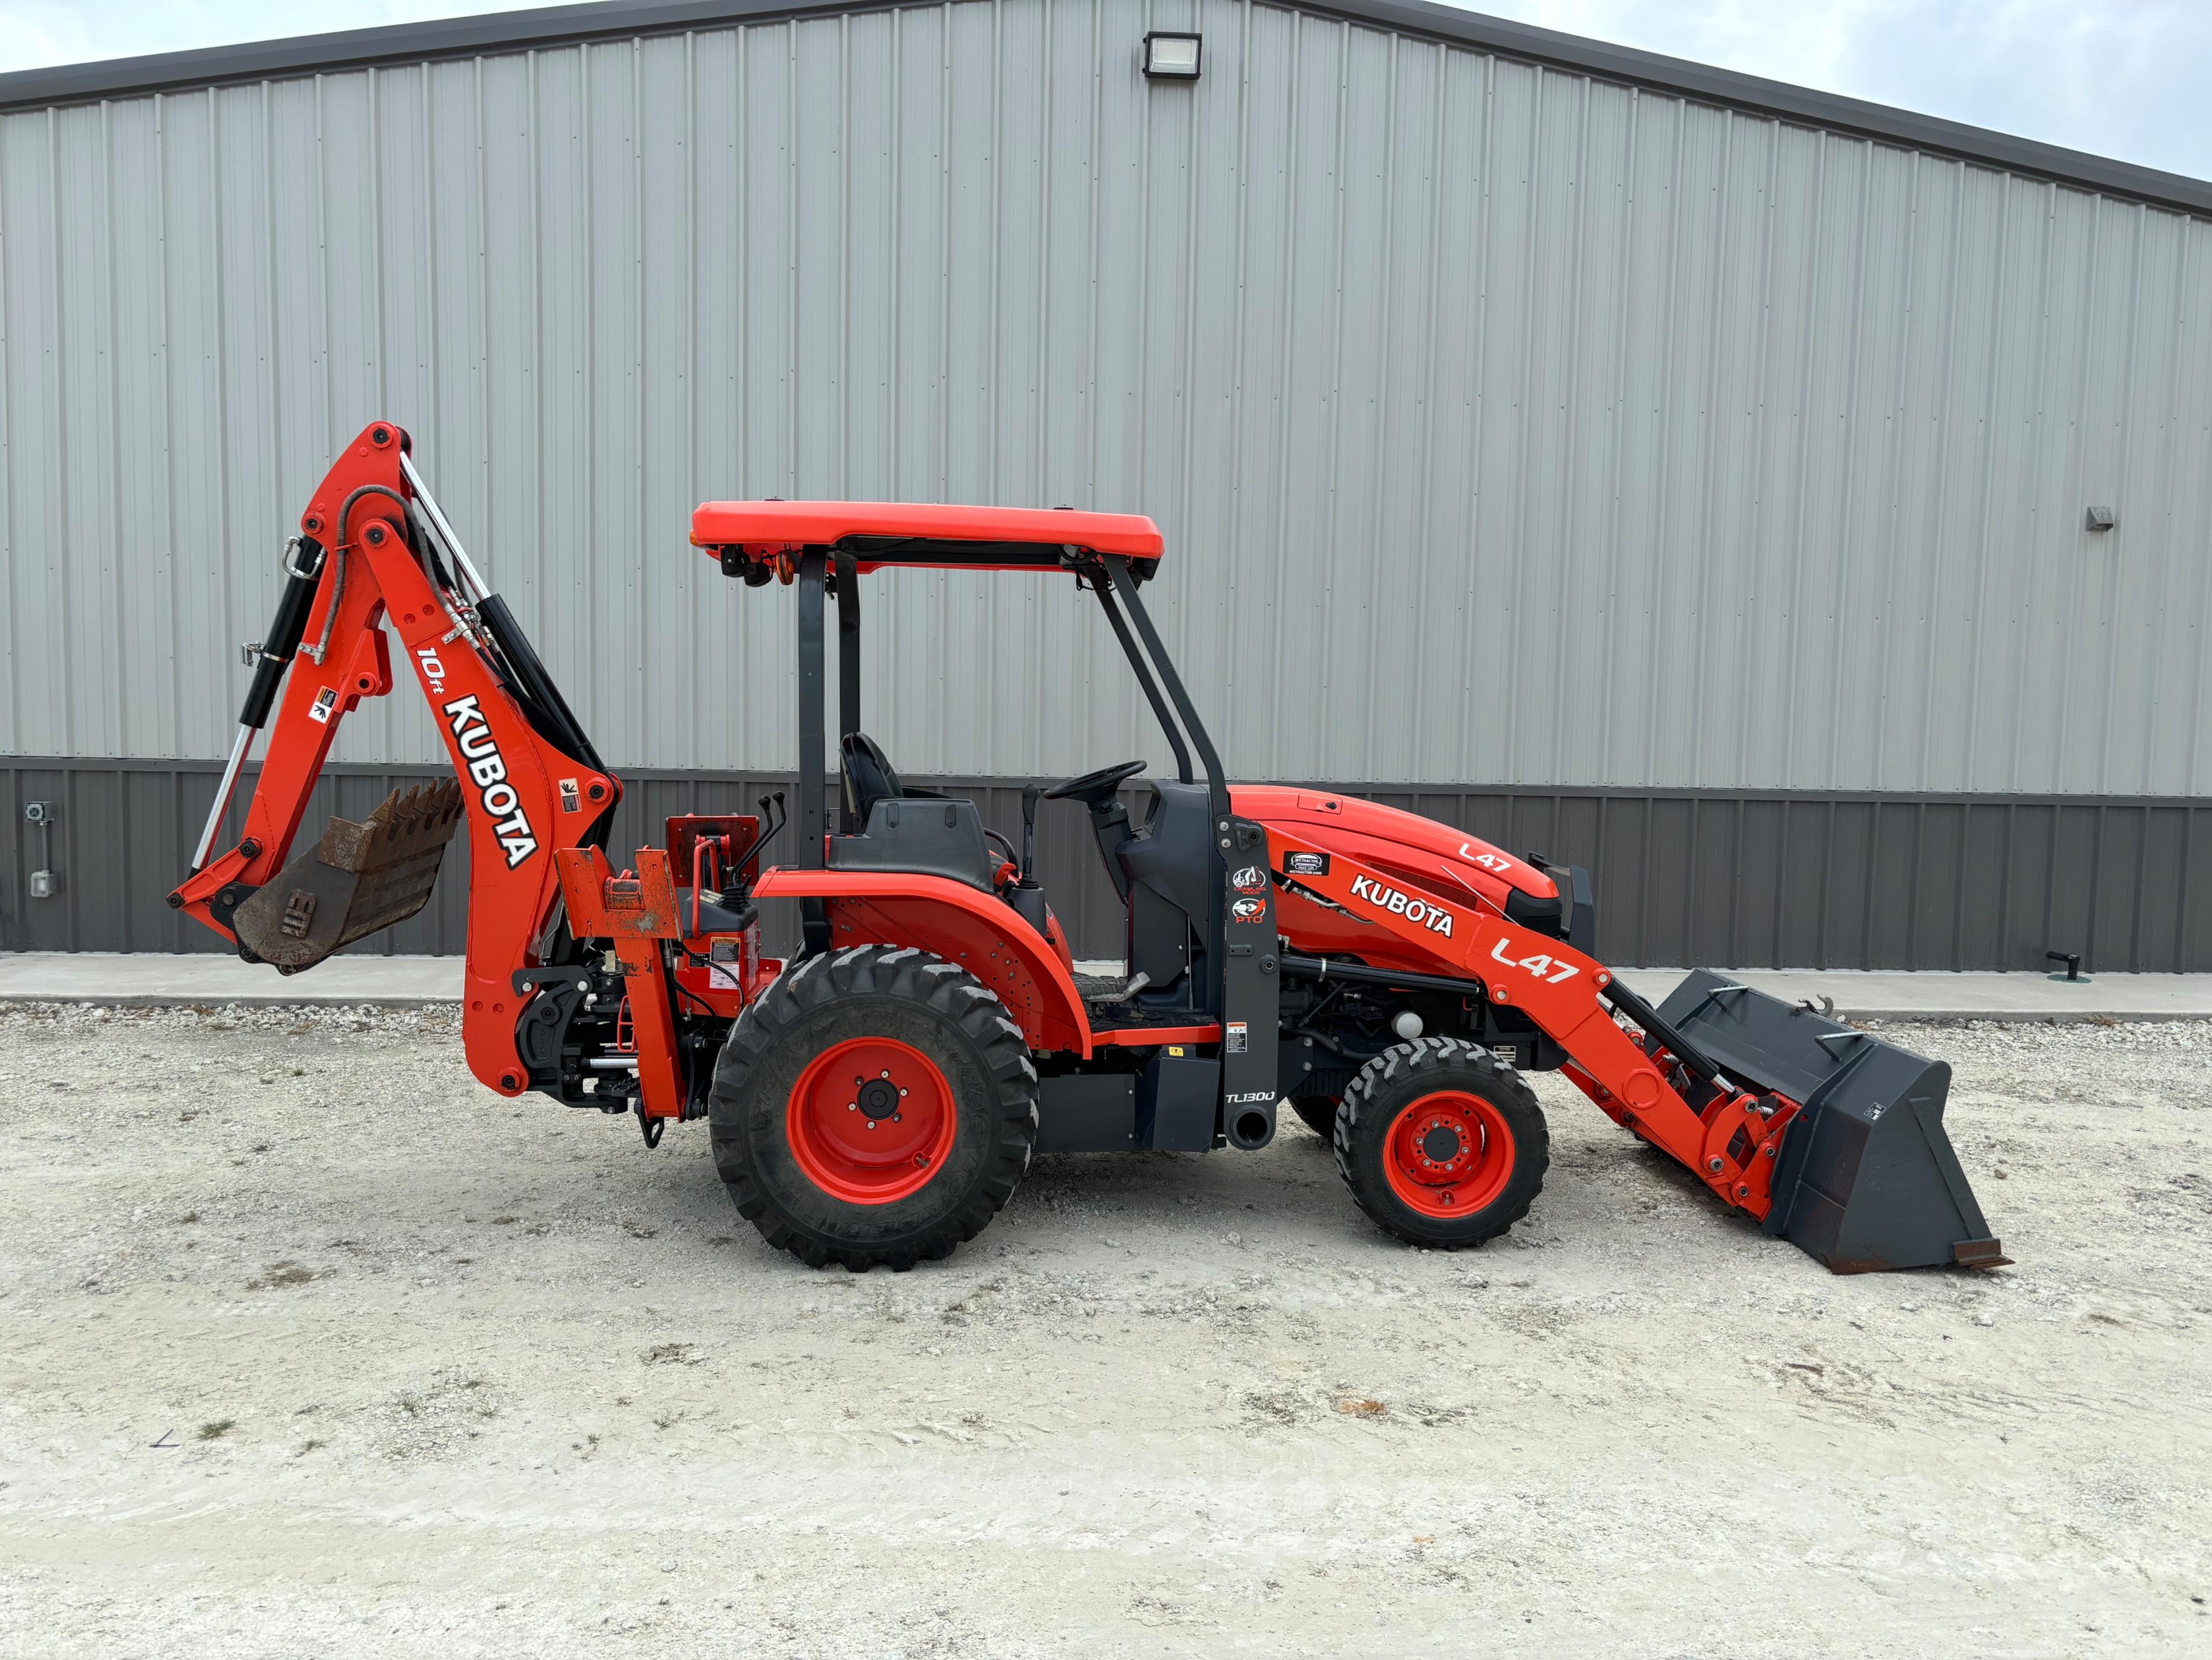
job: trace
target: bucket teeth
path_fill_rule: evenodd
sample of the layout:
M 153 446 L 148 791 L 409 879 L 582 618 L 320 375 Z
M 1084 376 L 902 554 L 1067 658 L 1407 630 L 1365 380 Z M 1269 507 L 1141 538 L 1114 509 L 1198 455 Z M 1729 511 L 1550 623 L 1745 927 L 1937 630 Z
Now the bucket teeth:
M 344 946 L 418 914 L 430 897 L 447 843 L 463 817 L 463 799 L 457 781 L 448 779 L 403 790 L 395 788 L 362 823 L 333 817 L 313 848 L 289 863 L 278 876 L 238 907 L 232 925 L 242 949 L 291 973 L 319 963 Z

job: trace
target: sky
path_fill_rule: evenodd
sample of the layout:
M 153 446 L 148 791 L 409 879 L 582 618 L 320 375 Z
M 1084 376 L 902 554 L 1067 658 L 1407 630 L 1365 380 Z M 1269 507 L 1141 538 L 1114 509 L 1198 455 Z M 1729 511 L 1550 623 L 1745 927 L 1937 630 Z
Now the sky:
M 2212 99 L 2204 94 L 2212 52 L 2212 0 L 1492 0 L 1472 9 L 1919 112 L 2200 178 L 2212 178 Z M 492 0 L 0 0 L 0 71 L 523 7 Z

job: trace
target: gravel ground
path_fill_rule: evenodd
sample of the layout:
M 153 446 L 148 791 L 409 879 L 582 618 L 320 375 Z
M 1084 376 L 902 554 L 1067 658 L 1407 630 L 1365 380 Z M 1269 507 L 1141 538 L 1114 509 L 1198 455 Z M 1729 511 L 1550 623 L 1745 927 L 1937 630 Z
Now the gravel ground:
M 1955 1065 L 1949 1124 L 2014 1268 L 1840 1279 L 1738 1220 L 1547 1077 L 1555 1163 L 1537 1209 L 1507 1240 L 1457 1256 L 1405 1250 L 1355 1213 L 1321 1143 L 1294 1121 L 1264 1153 L 1042 1159 L 998 1223 L 951 1261 L 902 1275 L 811 1272 L 764 1249 L 723 1197 L 696 1125 L 645 1152 L 631 1122 L 498 1100 L 466 1076 L 450 1012 L 0 1010 L 0 1058 L 18 1082 L 0 1114 L 0 1649 L 11 1655 L 847 1655 L 1589 1653 L 1717 1656 L 2154 1654 L 2211 1651 L 2212 1025 L 1892 1027 L 1887 1035 Z

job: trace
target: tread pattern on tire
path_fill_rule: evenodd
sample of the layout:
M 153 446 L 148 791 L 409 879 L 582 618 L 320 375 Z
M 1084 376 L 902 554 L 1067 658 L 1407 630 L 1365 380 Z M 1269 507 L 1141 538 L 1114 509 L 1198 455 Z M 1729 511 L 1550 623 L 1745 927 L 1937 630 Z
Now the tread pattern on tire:
M 1525 1216 L 1540 1189 L 1548 1164 L 1548 1128 L 1536 1098 L 1516 1070 L 1471 1040 L 1445 1037 L 1426 1037 L 1388 1049 L 1364 1065 L 1345 1091 L 1331 1140 L 1340 1175 L 1363 1212 L 1393 1237 L 1428 1249 L 1457 1250 L 1476 1245 L 1505 1232 Z M 1406 1212 L 1391 1198 L 1379 1168 L 1370 1177 L 1358 1168 L 1358 1148 L 1382 1109 L 1377 1098 L 1395 1113 L 1409 1080 L 1435 1090 L 1452 1087 L 1451 1072 L 1463 1069 L 1478 1074 L 1484 1095 L 1519 1108 L 1528 1126 L 1516 1132 L 1516 1179 L 1504 1195 L 1480 1213 L 1480 1228 L 1449 1231 L 1435 1225 L 1407 1225 Z M 1370 1192 L 1377 1183 L 1383 1184 L 1381 1195 Z
M 903 1272 L 922 1260 L 939 1260 L 983 1230 L 1009 1199 L 1030 1163 L 1038 1122 L 1038 1084 L 1024 1036 L 997 995 L 960 966 L 913 947 L 878 944 L 853 946 L 817 955 L 787 970 L 738 1017 L 719 1056 L 708 1106 L 717 1168 L 740 1214 L 753 1224 L 768 1243 L 815 1268 L 835 1262 L 857 1273 L 881 1264 Z M 753 1169 L 741 1122 L 756 1073 L 804 1018 L 848 997 L 883 994 L 920 1005 L 948 1020 L 975 1048 L 996 1098 L 987 1107 L 997 1137 L 981 1170 L 963 1193 L 948 1196 L 939 1213 L 896 1239 L 860 1243 L 839 1239 L 788 1214 Z

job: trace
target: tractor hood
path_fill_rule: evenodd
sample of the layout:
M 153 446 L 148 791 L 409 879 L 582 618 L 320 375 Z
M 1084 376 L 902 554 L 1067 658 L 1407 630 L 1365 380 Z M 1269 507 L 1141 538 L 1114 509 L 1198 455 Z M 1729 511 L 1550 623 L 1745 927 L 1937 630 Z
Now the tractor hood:
M 1449 903 L 1475 893 L 1518 921 L 1582 945 L 1589 933 L 1588 878 L 1581 873 L 1507 854 L 1487 842 L 1413 813 L 1340 794 L 1269 786 L 1231 786 L 1234 811 L 1263 825 L 1277 827 L 1376 867 Z

